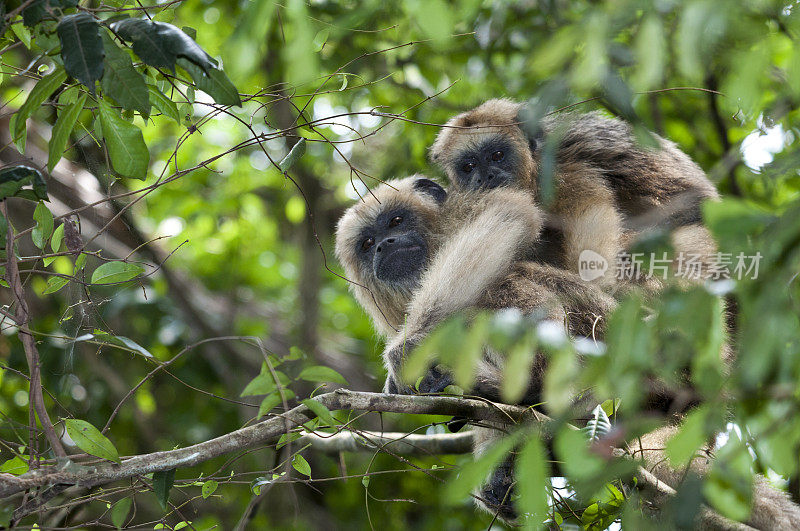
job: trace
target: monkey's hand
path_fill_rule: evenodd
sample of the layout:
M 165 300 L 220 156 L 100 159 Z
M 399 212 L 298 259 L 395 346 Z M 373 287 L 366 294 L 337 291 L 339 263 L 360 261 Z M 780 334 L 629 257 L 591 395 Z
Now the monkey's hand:
M 436 365 L 431 367 L 424 377 L 421 380 L 418 386 L 418 392 L 423 394 L 434 393 L 440 393 L 444 391 L 446 387 L 454 383 L 450 371 L 445 368 L 441 365 Z

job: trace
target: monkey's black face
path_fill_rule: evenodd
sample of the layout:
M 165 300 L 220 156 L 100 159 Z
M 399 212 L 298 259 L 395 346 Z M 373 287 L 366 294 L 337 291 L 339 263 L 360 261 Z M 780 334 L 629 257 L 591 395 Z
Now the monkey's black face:
M 514 184 L 516 177 L 515 171 L 518 163 L 518 157 L 512 146 L 503 137 L 495 137 L 485 141 L 472 150 L 465 150 L 454 162 L 455 175 L 459 185 L 467 189 L 490 189 Z
M 394 286 L 413 287 L 417 282 L 427 260 L 428 246 L 418 221 L 408 208 L 390 208 L 383 211 L 371 226 L 366 228 L 358 242 L 357 255 L 364 265 L 371 268 L 375 277 L 381 281 Z

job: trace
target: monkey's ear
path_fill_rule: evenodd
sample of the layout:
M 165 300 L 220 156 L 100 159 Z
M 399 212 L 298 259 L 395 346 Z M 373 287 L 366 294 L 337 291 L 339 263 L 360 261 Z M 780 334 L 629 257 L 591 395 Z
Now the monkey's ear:
M 443 203 L 447 196 L 447 193 L 445 189 L 437 183 L 427 178 L 419 178 L 414 183 L 414 189 L 425 194 L 429 195 L 440 204 Z

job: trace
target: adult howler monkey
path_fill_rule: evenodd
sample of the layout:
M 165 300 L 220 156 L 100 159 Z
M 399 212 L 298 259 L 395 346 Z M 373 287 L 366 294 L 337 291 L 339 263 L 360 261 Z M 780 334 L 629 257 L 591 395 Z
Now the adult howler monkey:
M 571 271 L 578 271 L 581 253 L 588 249 L 602 256 L 612 271 L 618 255 L 641 231 L 656 227 L 669 229 L 674 251 L 696 255 L 704 263 L 708 263 L 716 249 L 713 239 L 702 224 L 700 205 L 704 199 L 718 199 L 718 193 L 703 171 L 673 143 L 654 134 L 658 148 L 645 148 L 638 144 L 629 125 L 620 120 L 604 117 L 598 113 L 577 114 L 569 113 L 545 117 L 536 126 L 538 133 L 531 135 L 523 127 L 525 105 L 504 99 L 494 99 L 451 119 L 441 131 L 431 149 L 431 159 L 443 168 L 454 189 L 491 189 L 499 187 L 521 188 L 537 194 L 545 139 L 552 134 L 557 140 L 554 177 L 556 195 L 548 210 L 548 231 L 540 246 L 537 258 L 553 262 Z M 606 274 L 598 279 L 607 283 L 613 281 L 613 274 Z

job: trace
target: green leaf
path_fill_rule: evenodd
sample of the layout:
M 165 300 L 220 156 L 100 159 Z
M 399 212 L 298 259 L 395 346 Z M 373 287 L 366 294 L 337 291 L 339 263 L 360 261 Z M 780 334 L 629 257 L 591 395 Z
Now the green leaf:
M 149 153 L 141 131 L 138 127 L 121 118 L 118 112 L 103 100 L 100 100 L 100 115 L 104 139 L 109 152 L 113 169 L 121 175 L 141 180 L 145 180 L 149 161 Z
M 19 152 L 24 152 L 24 137 L 26 129 L 26 121 L 50 96 L 56 89 L 62 85 L 67 78 L 67 74 L 62 67 L 57 66 L 52 72 L 44 77 L 34 86 L 25 102 L 20 108 L 14 116 L 14 122 L 11 130 L 12 138 L 16 144 L 19 140 L 23 143 Z
M 167 510 L 170 491 L 174 483 L 175 469 L 172 470 L 155 472 L 153 474 L 153 489 L 157 499 L 163 510 Z
M 271 410 L 282 402 L 280 394 L 276 390 L 263 399 L 259 407 L 257 418 L 263 417 L 268 414 Z M 255 394 L 264 394 L 262 393 L 252 393 Z
M 26 459 L 19 456 L 16 456 L 4 462 L 0 467 L 0 473 L 5 473 L 15 475 L 20 475 L 26 473 L 29 469 L 29 465 Z
M 23 22 L 26 27 L 33 27 L 37 24 L 47 15 L 49 10 L 63 10 L 77 5 L 77 0 L 35 0 L 22 11 Z
M 63 240 L 64 234 L 64 222 L 54 230 L 50 243 L 51 249 L 53 253 L 59 253 Z
M 666 444 L 666 453 L 671 463 L 676 467 L 685 465 L 695 456 L 697 452 L 707 439 L 706 427 L 708 412 L 706 407 L 701 406 L 688 414 L 677 434 L 672 437 Z
M 315 382 L 329 382 L 338 383 L 343 385 L 347 385 L 347 381 L 337 371 L 325 366 L 312 366 L 303 369 L 299 375 L 299 379 Z
M 85 104 L 88 94 L 82 91 L 77 100 L 70 104 L 59 112 L 58 117 L 52 131 L 52 135 L 49 144 L 48 169 L 51 172 L 62 156 L 66 149 L 70 135 Z
M 307 407 L 325 423 L 329 425 L 333 425 L 337 423 L 336 422 L 328 408 L 321 403 L 316 400 L 310 398 L 300 401 Z
M 12 24 L 11 28 L 13 32 L 20 40 L 24 44 L 27 49 L 31 49 L 32 36 L 28 28 L 21 24 Z
M 503 437 L 478 458 L 467 463 L 461 470 L 457 477 L 448 483 L 444 491 L 443 496 L 444 501 L 449 504 L 461 503 L 470 493 L 474 489 L 483 483 L 490 472 L 496 468 L 500 461 L 509 456 L 511 450 L 518 442 L 523 432 L 518 431 L 510 435 Z
M 69 278 L 57 276 L 53 276 L 48 279 L 45 289 L 42 291 L 42 295 L 45 295 L 57 292 L 69 283 Z
M 218 486 L 218 482 L 214 480 L 209 480 L 204 482 L 201 489 L 202 497 L 206 499 L 213 494 L 216 490 Z
M 106 54 L 104 72 L 101 84 L 104 94 L 110 96 L 125 109 L 138 111 L 146 119 L 150 113 L 150 100 L 147 85 L 143 76 L 135 69 L 128 53 L 117 45 L 105 30 L 102 37 Z
M 311 477 L 311 468 L 309 464 L 300 454 L 296 454 L 292 460 L 292 465 L 295 470 L 304 475 Z
M 324 28 L 318 32 L 315 36 L 313 42 L 314 48 L 317 52 L 321 51 L 325 44 L 328 40 L 330 31 L 329 28 Z
M 179 58 L 177 64 L 189 73 L 195 83 L 197 88 L 205 92 L 214 99 L 215 102 L 222 105 L 241 106 L 241 100 L 237 89 L 228 78 L 223 71 L 214 67 L 202 68 L 185 59 Z
M 127 337 L 113 335 L 98 329 L 94 329 L 92 334 L 86 334 L 75 339 L 76 341 L 89 340 L 94 339 L 101 342 L 105 342 L 114 345 L 123 347 L 129 350 L 140 354 L 147 358 L 153 358 L 153 355 L 146 349 Z
M 110 284 L 128 281 L 140 275 L 144 272 L 144 268 L 136 264 L 132 264 L 118 261 L 114 261 L 105 263 L 96 268 L 92 275 L 91 284 Z
M 501 392 L 501 397 L 505 403 L 513 404 L 518 402 L 524 395 L 527 389 L 531 374 L 530 368 L 536 355 L 536 346 L 535 341 L 531 334 L 526 334 L 522 339 L 514 345 L 509 354 L 503 370 L 503 376 Z
M 10 197 L 20 197 L 32 200 L 48 200 L 46 183 L 40 171 L 34 168 L 27 166 L 21 165 L 0 170 L 0 200 Z M 29 189 L 22 188 L 28 185 L 32 187 Z
M 534 433 L 528 436 L 528 441 L 520 452 L 515 465 L 515 476 L 518 482 L 519 496 L 519 506 L 520 512 L 529 514 L 529 523 L 533 524 L 532 528 L 539 529 L 542 522 L 548 517 L 548 491 L 550 487 L 550 477 L 544 445 L 538 433 Z
M 181 116 L 175 103 L 154 86 L 148 84 L 149 96 L 150 102 L 164 115 L 172 119 L 179 124 L 181 123 Z
M 182 30 L 171 24 L 143 19 L 126 19 L 112 24 L 110 28 L 123 39 L 133 43 L 133 51 L 147 64 L 152 66 L 173 68 L 177 58 L 185 58 L 204 70 L 216 68 L 216 61 L 207 54 L 193 39 Z
M 587 423 L 582 429 L 586 435 L 589 441 L 595 441 L 607 435 L 612 431 L 613 427 L 609 419 L 602 406 L 603 405 L 597 405 L 592 412 L 592 416 Z
M 31 236 L 34 244 L 40 249 L 44 250 L 53 232 L 54 222 L 52 214 L 44 203 L 40 201 L 34 211 L 33 218 L 36 223 L 32 231 Z
M 91 15 L 84 13 L 80 13 L 63 17 L 56 28 L 61 44 L 61 53 L 67 73 L 85 85 L 93 95 L 95 91 L 95 82 L 103 76 L 104 67 L 103 63 L 104 53 L 103 44 L 99 31 L 100 27 L 96 21 Z
M 119 455 L 116 449 L 109 439 L 104 436 L 100 431 L 91 424 L 85 421 L 76 419 L 65 419 L 66 432 L 80 449 L 89 454 L 116 462 L 120 463 Z
M 287 155 L 280 161 L 278 165 L 281 171 L 284 172 L 290 169 L 304 154 L 306 150 L 306 141 L 304 138 L 300 138 L 291 149 Z
M 276 450 L 281 448 L 287 444 L 301 438 L 303 434 L 299 432 L 295 431 L 293 432 L 285 433 L 281 435 L 281 436 L 276 444 Z
M 132 504 L 132 500 L 129 496 L 118 501 L 113 507 L 111 511 L 111 522 L 118 529 L 122 529 L 124 525 Z

